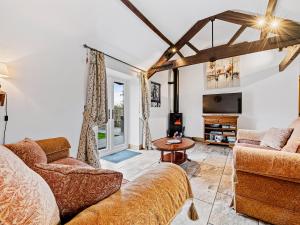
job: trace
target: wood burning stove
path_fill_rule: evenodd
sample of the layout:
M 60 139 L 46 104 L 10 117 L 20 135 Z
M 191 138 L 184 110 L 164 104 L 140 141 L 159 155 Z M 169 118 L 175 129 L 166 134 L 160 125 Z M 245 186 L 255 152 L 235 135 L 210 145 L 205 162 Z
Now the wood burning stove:
M 173 137 L 174 133 L 176 132 L 184 134 L 183 118 L 182 113 L 179 113 L 179 73 L 178 69 L 173 69 L 173 82 L 170 82 L 168 83 L 173 85 L 173 92 L 174 96 L 173 101 L 174 99 L 173 107 L 174 107 L 173 111 L 174 112 L 169 114 L 169 120 L 167 136 L 169 137 Z
M 182 133 L 184 132 L 183 126 L 182 113 L 170 113 L 169 116 L 169 123 L 168 136 L 171 137 L 173 136 L 175 132 Z

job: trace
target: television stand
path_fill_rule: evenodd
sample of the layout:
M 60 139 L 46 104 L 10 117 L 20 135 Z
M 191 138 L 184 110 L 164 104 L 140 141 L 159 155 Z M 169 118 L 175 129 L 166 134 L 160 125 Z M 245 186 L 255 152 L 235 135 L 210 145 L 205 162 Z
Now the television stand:
M 206 144 L 225 145 L 231 147 L 233 147 L 236 141 L 238 116 L 216 115 L 205 115 L 203 116 L 204 120 L 204 141 Z

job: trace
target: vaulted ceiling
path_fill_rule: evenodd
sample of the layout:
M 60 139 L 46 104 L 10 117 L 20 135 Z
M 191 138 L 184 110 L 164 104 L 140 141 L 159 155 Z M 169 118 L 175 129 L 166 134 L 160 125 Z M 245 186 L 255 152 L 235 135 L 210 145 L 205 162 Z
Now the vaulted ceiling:
M 45 41 L 54 40 L 69 39 L 80 45 L 85 43 L 147 70 L 156 61 L 169 46 L 154 33 L 119 0 L 96 0 L 82 1 L 67 0 L 61 1 L 57 0 L 47 1 L 30 0 L 21 2 L 16 0 L 0 0 L 1 9 L 0 20 L 1 33 L 0 38 L 0 61 L 6 61 L 27 53 L 34 47 L 38 46 L 42 49 Z M 269 0 L 200 0 L 181 1 L 169 0 L 130 0 L 173 44 L 177 41 L 196 21 L 221 12 L 232 9 L 249 11 L 254 13 L 265 14 Z M 300 0 L 278 0 L 277 6 L 274 15 L 285 18 L 300 21 Z M 225 44 L 239 28 L 240 26 L 219 21 L 215 21 L 215 45 Z M 199 49 L 208 48 L 211 44 L 210 26 L 205 26 L 190 42 Z M 238 42 L 260 39 L 260 32 L 253 29 L 248 29 L 239 37 Z M 195 52 L 186 46 L 181 51 L 183 55 L 189 55 Z M 22 42 L 14 43 L 11 36 L 23 36 Z

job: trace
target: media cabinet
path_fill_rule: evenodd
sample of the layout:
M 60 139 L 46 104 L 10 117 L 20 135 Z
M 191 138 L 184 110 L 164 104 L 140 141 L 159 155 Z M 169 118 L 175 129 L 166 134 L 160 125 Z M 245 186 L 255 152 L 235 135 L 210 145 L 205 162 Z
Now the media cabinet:
M 204 120 L 204 142 L 207 144 L 225 145 L 230 147 L 234 147 L 233 146 L 236 140 L 237 130 L 238 120 L 238 116 L 216 115 L 205 115 L 203 116 Z

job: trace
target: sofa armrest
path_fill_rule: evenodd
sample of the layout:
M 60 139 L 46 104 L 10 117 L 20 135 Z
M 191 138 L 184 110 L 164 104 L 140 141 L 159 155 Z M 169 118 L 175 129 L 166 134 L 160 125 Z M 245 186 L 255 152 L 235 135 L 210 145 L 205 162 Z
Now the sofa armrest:
M 67 225 L 86 225 L 103 224 L 123 225 L 170 224 L 171 221 L 188 198 L 192 197 L 191 187 L 188 179 L 183 169 L 176 165 L 167 163 L 164 163 L 148 171 L 143 175 L 139 177 L 135 180 L 124 185 L 119 191 L 96 204 L 84 210 L 70 221 Z
M 300 182 L 300 154 L 281 151 L 269 150 L 253 148 L 249 147 L 235 146 L 233 150 L 234 160 L 234 164 L 235 170 L 240 171 L 256 174 L 264 176 L 273 177 L 280 179 L 293 181 Z
M 38 140 L 36 142 L 44 151 L 46 154 L 48 163 L 61 159 L 68 157 L 69 157 L 70 153 L 70 148 L 71 148 L 70 144 L 66 138 L 62 137 L 58 137 L 56 138 L 52 138 L 48 139 Z
M 254 130 L 239 129 L 237 133 L 237 138 L 238 142 L 243 142 L 247 141 L 260 142 L 262 139 L 265 133 L 265 132 Z

